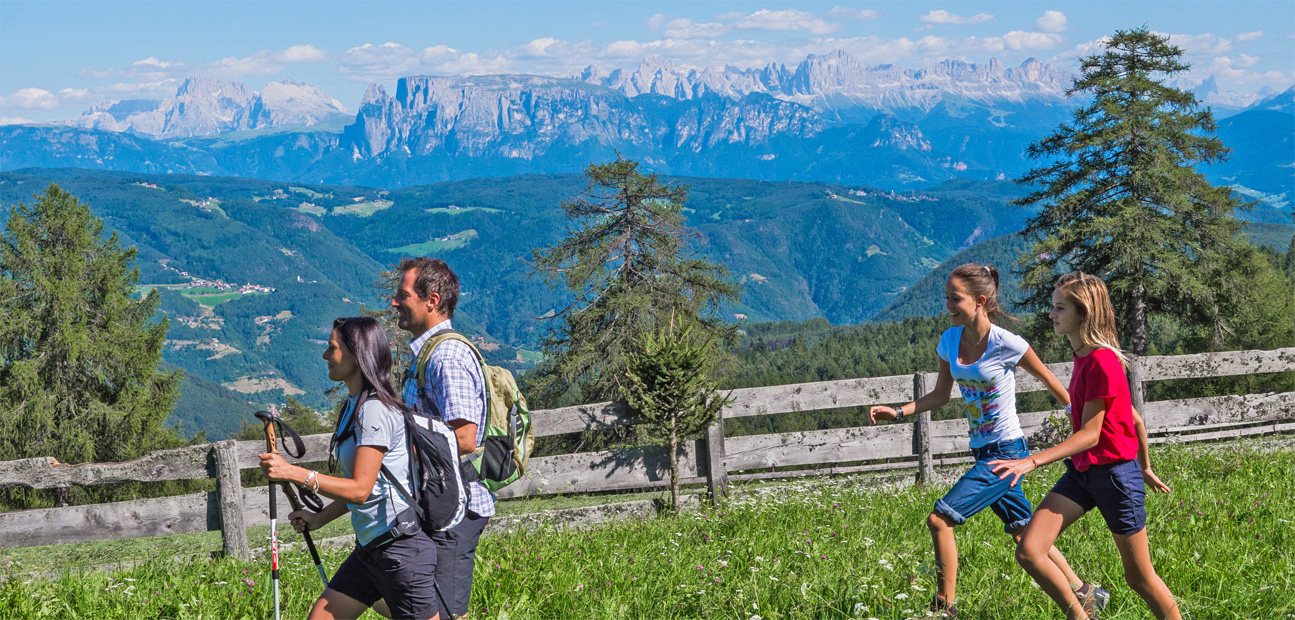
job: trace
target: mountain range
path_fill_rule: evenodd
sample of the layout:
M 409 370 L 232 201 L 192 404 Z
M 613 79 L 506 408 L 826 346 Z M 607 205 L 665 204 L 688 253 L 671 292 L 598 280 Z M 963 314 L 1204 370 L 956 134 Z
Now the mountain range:
M 346 115 L 341 103 L 315 87 L 290 79 L 269 83 L 258 93 L 237 82 L 228 82 L 194 76 L 181 83 L 174 97 L 160 100 L 113 100 L 97 104 L 80 117 L 56 123 L 60 125 L 113 132 L 123 132 L 154 138 L 183 138 L 282 126 L 310 126 Z
M 391 188 L 476 177 L 579 172 L 585 164 L 623 154 L 665 174 L 717 177 L 832 182 L 900 189 L 927 187 L 953 178 L 1009 179 L 1031 168 L 1025 148 L 1069 119 L 1076 102 L 1064 96 L 1072 75 L 1032 58 L 1016 67 L 948 61 L 917 69 L 863 64 L 846 52 L 810 56 L 796 65 L 771 64 L 755 70 L 723 66 L 696 68 L 649 56 L 634 70 L 589 67 L 569 75 L 411 76 L 399 79 L 393 92 L 371 84 L 354 116 L 342 116 L 338 104 L 317 89 L 291 81 L 273 83 L 256 93 L 236 83 L 191 77 L 172 98 L 153 102 L 125 101 L 97 106 L 81 118 L 55 125 L 0 126 L 0 169 L 68 166 L 150 173 L 174 172 Z M 1248 145 L 1211 171 L 1215 179 L 1287 205 L 1291 188 L 1290 111 L 1268 109 L 1288 91 L 1222 120 L 1220 132 L 1228 142 Z

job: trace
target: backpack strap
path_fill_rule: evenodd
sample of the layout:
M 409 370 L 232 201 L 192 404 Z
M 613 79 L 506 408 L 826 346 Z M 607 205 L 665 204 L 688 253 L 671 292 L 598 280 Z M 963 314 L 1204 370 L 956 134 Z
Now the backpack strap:
M 466 344 L 473 352 L 477 358 L 481 367 L 485 400 L 485 420 L 488 424 L 490 407 L 489 401 L 491 393 L 490 374 L 484 357 L 468 338 L 453 329 L 445 329 L 435 333 L 420 349 L 415 369 L 416 385 L 419 395 L 423 393 L 425 382 L 426 371 L 431 355 L 435 348 L 446 341 L 453 340 Z M 478 446 L 472 454 L 480 454 L 485 448 Z M 435 409 L 437 408 L 434 402 L 427 398 L 428 403 Z M 435 412 L 438 416 L 442 413 L 437 409 Z
M 328 468 L 330 472 L 335 471 L 336 455 L 335 448 L 343 442 L 356 434 L 356 426 L 361 408 L 369 401 L 377 398 L 370 389 L 362 393 L 357 400 L 354 408 L 351 412 L 351 416 L 347 419 L 345 428 L 342 427 L 343 420 L 339 415 L 338 425 L 330 439 Z

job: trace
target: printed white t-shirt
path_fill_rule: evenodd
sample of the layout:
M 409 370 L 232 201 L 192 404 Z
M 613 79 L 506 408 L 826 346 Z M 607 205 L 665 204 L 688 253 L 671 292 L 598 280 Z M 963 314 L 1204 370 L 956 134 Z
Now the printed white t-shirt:
M 977 448 L 993 443 L 1022 438 L 1023 434 L 1016 408 L 1014 368 L 1030 346 L 1025 339 L 994 324 L 989 334 L 986 352 L 974 363 L 965 366 L 958 361 L 960 339 L 964 328 L 960 326 L 945 330 L 937 347 L 937 353 L 941 359 L 949 363 L 951 374 L 959 386 L 964 399 L 965 413 L 969 423 L 970 447 Z

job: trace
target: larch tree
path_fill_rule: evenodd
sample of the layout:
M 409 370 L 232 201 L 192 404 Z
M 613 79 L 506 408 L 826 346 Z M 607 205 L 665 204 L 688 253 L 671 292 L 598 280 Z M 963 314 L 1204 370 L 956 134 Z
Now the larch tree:
M 1219 285 L 1237 259 L 1240 224 L 1233 214 L 1243 206 L 1228 187 L 1212 185 L 1198 169 L 1226 157 L 1227 149 L 1214 134 L 1216 126 L 1209 108 L 1201 108 L 1195 96 L 1165 83 L 1190 67 L 1181 60 L 1182 50 L 1144 27 L 1117 33 L 1105 42 L 1105 51 L 1083 59 L 1080 73 L 1067 95 L 1086 99 L 1071 121 L 1029 148 L 1029 156 L 1044 163 L 1018 180 L 1038 188 L 1015 202 L 1022 206 L 1039 205 L 1039 211 L 1028 222 L 1025 233 L 1034 243 L 1019 264 L 1027 305 L 1049 307 L 1054 281 L 1062 271 L 1079 270 L 1104 278 L 1111 292 L 1123 339 L 1133 354 L 1147 354 L 1149 315 L 1166 314 L 1211 323 L 1215 348 L 1228 330 L 1228 304 Z M 1033 327 L 1036 334 L 1048 333 L 1041 321 Z
M 585 172 L 589 184 L 581 196 L 561 204 L 570 225 L 565 238 L 555 245 L 533 251 L 532 266 L 547 284 L 566 287 L 574 301 L 545 318 L 554 323 L 540 346 L 546 358 L 526 379 L 537 400 L 551 406 L 565 400 L 597 401 L 617 399 L 628 357 L 646 333 L 667 324 L 673 316 L 694 326 L 698 333 L 722 343 L 735 339 L 737 329 L 718 314 L 723 303 L 736 301 L 740 290 L 724 267 L 699 256 L 700 233 L 685 226 L 682 213 L 686 202 L 687 186 L 662 182 L 658 175 L 641 173 L 638 162 L 618 157 L 615 162 L 589 165 Z
M 21 203 L 8 209 L 4 232 L 0 237 L 0 412 L 0 460 L 50 456 L 67 463 L 126 461 L 153 451 L 187 444 L 176 427 L 165 424 L 179 395 L 180 374 L 158 370 L 168 325 L 166 318 L 157 319 L 158 296 L 155 290 L 138 300 L 133 295 L 139 277 L 133 248 L 122 248 L 115 234 L 104 239 L 102 222 L 73 196 L 52 184 L 32 205 Z M 7 491 L 2 503 L 18 505 L 42 501 L 17 489 Z M 66 503 L 71 497 L 65 489 L 55 503 Z
M 720 393 L 710 374 L 710 356 L 708 352 L 713 343 L 710 339 L 693 333 L 691 324 L 678 325 L 672 320 L 667 326 L 641 335 L 641 340 L 628 357 L 622 393 L 638 420 L 646 426 L 650 437 L 667 446 L 670 474 L 671 508 L 678 512 L 680 471 L 678 457 L 680 442 L 694 437 L 705 431 L 715 420 L 720 411 L 732 399 Z

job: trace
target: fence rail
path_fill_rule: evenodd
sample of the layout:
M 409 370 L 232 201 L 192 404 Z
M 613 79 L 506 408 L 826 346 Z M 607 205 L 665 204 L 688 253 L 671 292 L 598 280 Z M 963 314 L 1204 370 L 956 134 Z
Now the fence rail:
M 725 438 L 721 419 L 906 402 L 924 395 L 936 373 L 853 379 L 733 390 L 733 400 L 703 439 L 683 443 L 678 456 L 683 484 L 707 483 L 714 497 L 724 497 L 728 481 L 917 468 L 919 480 L 929 480 L 935 460 L 944 464 L 966 460 L 968 424 L 964 419 L 933 421 L 925 413 L 913 423 L 730 437 Z M 56 488 L 126 482 L 216 479 L 217 491 L 134 501 L 0 513 L 0 547 L 18 547 L 222 530 L 225 553 L 247 557 L 246 525 L 269 523 L 263 488 L 241 488 L 238 471 L 258 467 L 263 441 L 227 441 L 160 451 L 130 462 L 64 465 L 49 457 L 0 462 L 0 487 Z M 1146 382 L 1295 371 L 1295 347 L 1133 359 L 1129 369 L 1134 398 L 1156 443 L 1173 436 L 1185 442 L 1295 431 L 1295 391 L 1143 402 Z M 498 493 L 503 498 L 550 494 L 658 488 L 669 483 L 667 450 L 654 445 L 532 458 L 525 477 Z M 549 436 L 630 424 L 630 414 L 622 403 L 599 403 L 533 412 L 537 436 Z M 1028 438 L 1042 433 L 1053 411 L 1021 414 L 1021 424 Z M 307 460 L 318 462 L 328 452 L 328 434 L 305 436 Z M 1045 390 L 1041 383 L 1018 369 L 1017 393 Z M 1071 363 L 1048 365 L 1063 383 L 1069 380 Z M 955 386 L 950 398 L 961 398 Z

